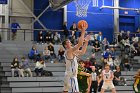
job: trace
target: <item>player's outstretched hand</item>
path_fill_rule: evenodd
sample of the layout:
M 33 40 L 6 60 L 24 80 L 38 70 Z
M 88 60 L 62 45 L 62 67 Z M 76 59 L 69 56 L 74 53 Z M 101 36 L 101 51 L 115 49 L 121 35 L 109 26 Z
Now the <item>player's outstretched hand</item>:
M 89 35 L 88 34 L 85 38 L 85 41 L 89 42 L 88 41 L 90 40 L 91 36 Z

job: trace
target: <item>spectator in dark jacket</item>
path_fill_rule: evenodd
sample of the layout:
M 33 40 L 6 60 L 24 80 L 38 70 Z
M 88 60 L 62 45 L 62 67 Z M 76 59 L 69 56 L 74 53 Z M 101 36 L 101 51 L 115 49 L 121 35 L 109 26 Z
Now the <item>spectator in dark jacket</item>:
M 11 67 L 12 77 L 16 76 L 15 75 L 15 71 L 19 72 L 16 74 L 20 77 L 21 75 L 23 78 L 24 74 L 23 76 L 23 71 L 21 70 L 21 66 L 20 65 L 17 57 L 16 56 L 13 60 L 12 64 L 11 62 Z
M 64 40 L 69 38 L 69 32 L 67 28 L 67 22 L 64 22 L 63 27 L 63 29 L 64 33 L 63 31 L 64 36 Z

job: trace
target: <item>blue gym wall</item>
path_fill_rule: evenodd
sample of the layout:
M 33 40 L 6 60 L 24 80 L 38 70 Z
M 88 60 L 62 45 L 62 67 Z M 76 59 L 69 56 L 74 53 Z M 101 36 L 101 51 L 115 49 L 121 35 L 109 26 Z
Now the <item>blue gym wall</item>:
M 57 29 L 58 30 L 62 29 L 63 21 L 63 9 L 57 10 L 59 11 L 53 11 L 49 8 L 39 19 L 44 25 L 47 29 Z M 34 0 L 34 13 L 37 17 L 42 11 L 43 13 L 43 11 L 49 4 L 48 0 Z M 43 29 L 41 25 L 36 21 L 34 24 L 34 28 L 37 29 Z M 34 31 L 34 40 L 36 41 L 38 36 L 38 32 L 40 31 Z
M 67 18 L 68 30 L 74 21 L 75 22 L 77 23 L 78 21 L 83 19 L 87 21 L 89 25 L 88 31 L 100 31 L 102 32 L 104 37 L 108 37 L 106 38 L 111 42 L 113 38 L 114 23 L 113 16 L 113 10 L 111 9 L 99 9 L 99 8 L 102 4 L 102 0 L 98 0 L 99 2 L 99 7 L 92 7 L 92 4 L 89 5 L 88 13 L 86 18 L 80 18 L 76 16 L 76 8 L 74 2 L 71 2 L 68 6 L 67 5 L 68 9 L 67 13 L 68 19 Z M 123 10 L 120 10 L 120 30 L 135 32 L 136 30 L 140 25 L 140 18 L 139 14 L 135 11 L 128 11 L 128 14 L 126 15 Z M 54 12 L 50 11 L 52 10 L 50 8 L 48 11 L 43 14 L 40 18 L 40 21 L 49 29 L 62 29 L 63 19 L 63 11 L 62 9 Z M 48 4 L 48 0 L 34 0 L 34 13 L 37 17 L 43 10 Z M 120 0 L 120 5 L 121 7 L 136 8 L 140 8 L 140 0 Z M 105 0 L 105 5 L 112 6 L 112 0 Z M 34 25 L 35 28 L 41 28 L 41 27 L 37 21 Z M 35 33 L 34 35 L 36 38 L 37 34 L 36 36 L 37 33 Z
M 131 10 L 127 11 L 129 13 L 127 14 L 123 13 L 127 10 L 120 10 L 120 30 L 128 31 L 128 30 L 132 32 L 135 32 L 140 25 L 140 13 L 139 13 L 136 11 L 129 11 Z M 120 0 L 120 5 L 121 7 L 134 8 L 140 8 L 140 0 Z
M 102 4 L 102 0 L 99 0 L 99 7 L 92 7 L 92 3 L 90 3 L 88 11 L 87 17 L 83 18 L 80 18 L 76 16 L 76 9 L 75 4 L 76 3 L 72 2 L 69 4 L 68 5 L 68 14 L 67 12 L 68 18 L 67 22 L 68 24 L 68 29 L 72 24 L 73 22 L 77 22 L 76 23 L 80 20 L 84 20 L 83 19 L 87 21 L 89 25 L 88 29 L 86 30 L 91 31 L 100 31 L 102 32 L 104 37 L 108 37 L 106 38 L 110 41 L 112 41 L 113 35 L 113 25 L 114 27 L 113 22 L 114 24 L 113 17 L 113 10 L 109 9 L 102 9 L 102 10 L 99 8 Z M 112 0 L 107 0 L 109 1 L 106 1 L 105 5 L 110 5 L 111 7 L 112 3 Z

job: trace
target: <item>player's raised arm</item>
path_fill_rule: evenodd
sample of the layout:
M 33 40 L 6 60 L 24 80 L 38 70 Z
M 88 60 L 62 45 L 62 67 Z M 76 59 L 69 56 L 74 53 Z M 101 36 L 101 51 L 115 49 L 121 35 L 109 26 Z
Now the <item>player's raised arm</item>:
M 79 50 L 80 47 L 82 47 L 84 41 L 85 31 L 88 27 L 88 25 L 86 21 L 82 20 L 78 22 L 78 27 L 81 32 L 81 34 L 78 40 L 78 44 L 74 46 L 72 50 L 73 52 Z

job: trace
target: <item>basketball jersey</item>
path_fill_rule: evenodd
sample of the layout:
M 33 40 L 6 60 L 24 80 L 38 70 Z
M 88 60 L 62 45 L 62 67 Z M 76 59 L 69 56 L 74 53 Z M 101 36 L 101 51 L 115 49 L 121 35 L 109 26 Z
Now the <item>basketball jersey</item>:
M 110 70 L 107 72 L 105 72 L 105 70 L 102 71 L 103 75 L 103 80 L 106 81 L 104 80 L 109 80 L 110 79 L 112 75 L 112 71 Z
M 92 77 L 92 81 L 96 81 L 97 80 L 97 76 L 96 72 L 93 72 L 91 73 Z
M 77 57 L 75 56 L 74 55 L 73 59 L 68 59 L 67 54 L 67 52 L 65 52 L 65 55 L 63 56 L 65 56 L 66 68 L 65 74 L 70 75 L 70 77 L 75 77 L 73 76 L 77 77 L 78 72 L 78 68 Z

